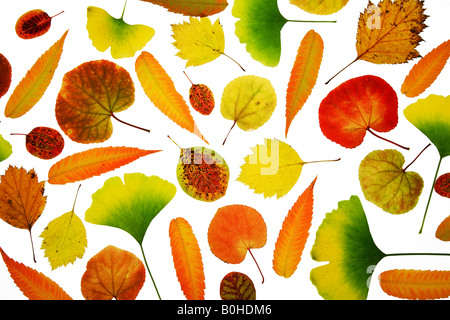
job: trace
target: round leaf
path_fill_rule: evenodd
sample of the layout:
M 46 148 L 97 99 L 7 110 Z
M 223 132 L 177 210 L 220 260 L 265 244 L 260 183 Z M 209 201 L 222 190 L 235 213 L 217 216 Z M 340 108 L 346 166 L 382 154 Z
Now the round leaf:
M 29 153 L 41 159 L 46 159 L 44 160 L 52 159 L 56 157 L 63 151 L 64 147 L 64 139 L 61 134 L 57 131 L 51 128 L 45 127 L 35 127 L 31 132 L 26 135 L 26 148 Z
M 337 12 L 343 8 L 348 2 L 348 0 L 312 0 L 314 1 L 308 0 L 290 0 L 290 3 L 309 13 L 321 15 L 328 15 Z
M 448 173 L 441 175 L 436 181 L 434 187 L 435 191 L 440 195 L 444 197 L 450 198 L 450 173 Z
M 12 153 L 12 145 L 0 135 L 0 162 L 6 160 Z
M 230 272 L 223 278 L 220 284 L 220 296 L 222 300 L 256 300 L 256 290 L 252 280 L 245 274 L 238 272 Z
M 0 98 L 8 91 L 11 83 L 12 75 L 12 69 L 10 64 L 8 60 L 4 55 L 0 53 Z

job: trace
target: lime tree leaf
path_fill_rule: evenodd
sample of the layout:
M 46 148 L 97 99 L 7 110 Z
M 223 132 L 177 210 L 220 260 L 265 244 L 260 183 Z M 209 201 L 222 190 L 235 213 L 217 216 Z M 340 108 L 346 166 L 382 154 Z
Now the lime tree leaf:
M 408 172 L 403 167 L 405 160 L 403 155 L 396 150 L 389 149 L 387 150 L 377 150 L 370 153 L 362 160 L 359 169 L 359 178 L 362 190 L 365 198 L 387 212 L 394 214 L 403 214 L 413 209 L 417 204 L 423 188 L 424 182 L 420 175 L 415 172 Z
M 349 200 L 338 202 L 338 208 L 326 214 L 325 218 L 316 233 L 316 239 L 311 251 L 311 258 L 318 262 L 330 262 L 312 270 L 310 274 L 311 281 L 316 287 L 320 295 L 326 300 L 366 300 L 369 291 L 371 271 L 385 255 L 375 244 L 372 237 L 364 210 L 358 197 L 353 195 Z
M 0 135 L 0 162 L 6 160 L 12 153 L 12 145 Z
M 220 109 L 222 116 L 226 119 L 234 121 L 229 133 L 222 144 L 225 144 L 229 134 L 235 125 L 237 124 L 239 128 L 245 131 L 251 131 L 259 128 L 269 120 L 273 113 L 277 104 L 277 98 L 275 90 L 268 79 L 252 75 L 239 77 L 231 81 L 225 88 L 222 96 Z
M 109 48 L 111 48 L 111 56 L 116 59 L 132 57 L 140 50 L 151 40 L 155 33 L 154 29 L 148 26 L 139 24 L 133 25 L 127 24 L 123 19 L 125 7 L 121 17 L 117 19 L 113 17 L 106 11 L 98 7 L 90 6 L 87 9 L 87 23 L 86 27 L 90 38 L 94 47 L 101 52 L 105 52 Z
M 321 15 L 329 15 L 337 12 L 341 10 L 348 2 L 348 0 L 311 0 L 290 0 L 290 3 L 309 13 Z

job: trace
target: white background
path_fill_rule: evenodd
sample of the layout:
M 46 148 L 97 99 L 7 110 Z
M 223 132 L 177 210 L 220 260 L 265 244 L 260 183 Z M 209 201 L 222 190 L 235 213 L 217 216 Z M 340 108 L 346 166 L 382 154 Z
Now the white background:
M 102 54 L 92 46 L 86 28 L 86 10 L 89 5 L 101 7 L 117 18 L 121 16 L 124 0 L 73 1 L 59 0 L 20 0 L 0 3 L 0 52 L 10 60 L 13 72 L 12 84 L 7 94 L 0 99 L 0 110 L 4 108 L 12 91 L 38 57 L 69 29 L 59 67 L 45 95 L 33 109 L 19 119 L 8 119 L 0 112 L 0 134 L 13 145 L 13 156 L 0 163 L 0 174 L 4 173 L 9 164 L 35 170 L 40 180 L 46 180 L 49 167 L 58 160 L 71 154 L 94 147 L 115 146 L 133 146 L 145 149 L 163 149 L 160 153 L 147 156 L 107 174 L 83 181 L 74 212 L 83 220 L 87 230 L 88 246 L 83 258 L 70 265 L 52 270 L 40 247 L 42 238 L 38 237 L 50 221 L 71 210 L 79 183 L 56 186 L 46 183 L 47 206 L 32 230 L 37 262 L 33 262 L 28 231 L 15 228 L 0 220 L 0 246 L 11 258 L 43 273 L 55 281 L 74 299 L 83 299 L 80 289 L 80 281 L 89 259 L 109 244 L 130 251 L 143 259 L 138 244 L 130 235 L 119 229 L 84 222 L 84 214 L 91 204 L 91 196 L 109 177 L 131 172 L 141 172 L 147 175 L 157 175 L 177 185 L 177 195 L 153 221 L 147 231 L 143 245 L 149 265 L 163 299 L 185 299 L 178 283 L 173 265 L 168 234 L 170 220 L 181 215 L 191 224 L 201 247 L 206 279 L 206 299 L 219 299 L 219 283 L 229 271 L 239 271 L 247 274 L 255 283 L 258 299 L 322 299 L 309 279 L 310 270 L 320 264 L 311 259 L 310 252 L 316 232 L 326 213 L 336 208 L 339 201 L 358 195 L 366 212 L 373 237 L 379 248 L 386 253 L 427 252 L 450 252 L 450 244 L 435 239 L 435 231 L 440 222 L 450 214 L 450 200 L 434 194 L 423 233 L 418 234 L 439 156 L 434 146 L 428 148 L 409 170 L 418 172 L 424 179 L 425 186 L 417 207 L 412 211 L 400 216 L 389 215 L 363 198 L 358 179 L 358 164 L 370 151 L 395 147 L 368 134 L 363 144 L 352 150 L 343 148 L 324 137 L 318 124 L 318 106 L 329 91 L 348 79 L 369 74 L 381 76 L 395 89 L 399 97 L 399 122 L 396 128 L 382 136 L 410 147 L 410 151 L 398 150 L 404 154 L 407 165 L 428 144 L 429 140 L 404 118 L 403 109 L 417 100 L 404 97 L 399 91 L 404 78 L 417 60 L 401 65 L 376 65 L 360 60 L 327 85 L 327 80 L 356 57 L 355 43 L 358 17 L 367 5 L 366 1 L 352 0 L 338 13 L 324 17 L 308 14 L 284 0 L 279 1 L 280 10 L 286 18 L 296 20 L 338 20 L 336 24 L 287 23 L 282 31 L 282 54 L 280 64 L 275 68 L 266 67 L 251 58 L 234 33 L 235 18 L 231 14 L 233 2 L 222 12 L 209 18 L 213 21 L 219 18 L 225 33 L 225 52 L 236 60 L 246 69 L 245 74 L 234 62 L 223 56 L 203 66 L 185 68 L 185 62 L 176 56 L 170 25 L 188 20 L 185 16 L 170 13 L 162 7 L 135 0 L 129 0 L 124 18 L 128 24 L 143 24 L 153 27 L 157 33 L 144 49 L 153 54 L 174 81 L 177 89 L 188 100 L 189 83 L 182 71 L 186 71 L 193 82 L 207 84 L 215 94 L 216 108 L 208 117 L 191 110 L 199 129 L 210 142 L 209 147 L 220 153 L 230 166 L 231 176 L 226 197 L 212 203 L 204 203 L 190 198 L 179 187 L 175 172 L 180 150 L 167 137 L 168 133 L 182 147 L 205 145 L 198 137 L 180 128 L 155 108 L 144 94 L 134 71 L 135 58 L 113 60 L 108 50 Z M 27 133 L 37 126 L 48 126 L 61 131 L 54 116 L 55 103 L 63 75 L 83 62 L 108 58 L 130 71 L 136 87 L 136 99 L 133 106 L 117 115 L 120 119 L 152 130 L 150 134 L 124 125 L 113 119 L 114 133 L 108 141 L 95 145 L 82 145 L 65 138 L 66 145 L 62 154 L 51 161 L 37 159 L 26 152 L 24 136 L 9 136 L 12 132 Z M 236 181 L 244 158 L 256 144 L 263 143 L 264 138 L 277 138 L 290 144 L 304 161 L 342 158 L 341 162 L 306 165 L 296 185 L 285 197 L 266 199 Z M 267 243 L 263 248 L 252 250 L 265 276 L 264 284 L 250 255 L 239 265 L 226 264 L 212 254 L 207 243 L 207 228 L 217 209 L 228 204 L 244 204 L 256 208 L 265 219 L 268 229 Z M 252 132 L 245 132 L 235 126 L 224 147 L 222 142 L 232 123 L 220 115 L 220 101 L 224 87 L 232 80 L 242 75 L 256 75 L 268 78 L 277 92 L 278 104 L 272 117 L 263 127 Z M 289 280 L 276 275 L 272 268 L 274 245 L 285 216 L 298 197 L 317 175 L 313 221 L 308 241 L 297 271 Z M 325 44 L 324 56 L 317 84 L 311 96 L 293 122 L 287 140 L 284 136 L 286 88 L 299 44 L 311 27 L 321 35 Z M 413 256 L 384 258 L 375 268 L 368 299 L 393 299 L 381 290 L 376 280 L 380 272 L 394 268 L 448 270 L 450 257 Z M 447 0 L 425 0 L 428 27 L 422 34 L 424 41 L 417 48 L 424 55 L 449 38 L 448 16 L 450 4 Z M 14 29 L 17 18 L 26 11 L 40 8 L 51 16 L 64 10 L 63 14 L 54 19 L 50 31 L 42 37 L 30 40 L 22 40 L 16 36 Z M 4 264 L 0 259 L 0 299 L 25 299 L 10 277 Z M 450 69 L 446 66 L 439 78 L 419 99 L 432 94 L 449 95 Z M 158 299 L 149 276 L 137 299 Z M 450 162 L 444 158 L 439 174 L 450 171 Z

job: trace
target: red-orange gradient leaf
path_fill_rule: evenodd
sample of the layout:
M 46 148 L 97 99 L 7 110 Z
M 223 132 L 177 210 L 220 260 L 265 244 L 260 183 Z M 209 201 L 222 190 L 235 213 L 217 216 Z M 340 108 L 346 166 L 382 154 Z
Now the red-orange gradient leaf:
M 188 300 L 204 300 L 205 296 L 205 278 L 201 253 L 197 240 L 189 223 L 183 218 L 179 217 L 170 221 L 169 230 L 170 244 L 172 249 L 172 253 L 174 265 L 179 283 L 184 294 Z
M 388 140 L 377 135 L 374 131 L 381 132 L 388 132 L 392 130 L 397 126 L 398 120 L 398 98 L 396 93 L 390 85 L 384 80 L 375 76 L 369 75 L 351 79 L 343 83 L 329 93 L 323 100 L 319 108 L 319 121 L 322 132 L 330 140 L 346 148 L 354 148 L 358 146 L 363 142 L 366 132 L 370 132 L 377 137 L 386 140 Z
M 31 300 L 72 300 L 72 298 L 57 284 L 52 280 L 43 274 L 12 259 L 0 248 L 0 252 L 11 277 L 16 285 L 22 292 L 25 296 Z
M 0 98 L 8 92 L 11 83 L 12 77 L 12 69 L 10 64 L 8 60 L 4 55 L 0 53 Z
M 143 263 L 133 254 L 129 252 L 110 245 L 103 249 L 89 260 L 86 266 L 86 270 L 81 279 L 81 290 L 82 294 L 86 300 L 110 300 L 114 298 L 118 300 L 135 300 L 145 281 L 145 268 Z
M 23 39 L 32 39 L 43 35 L 48 32 L 51 26 L 51 22 L 54 17 L 62 13 L 62 11 L 56 15 L 51 17 L 44 11 L 39 9 L 35 9 L 27 12 L 20 16 L 16 23 L 15 29 L 18 36 Z
M 64 139 L 58 131 L 48 127 L 36 127 L 27 134 L 26 135 L 26 148 L 29 153 L 38 158 L 46 160 L 52 159 L 56 157 L 63 151 L 64 147 Z M 22 134 L 13 133 L 12 135 L 24 135 Z
M 309 235 L 309 231 L 312 222 L 313 208 L 313 191 L 317 178 L 315 178 L 308 188 L 301 195 L 290 210 L 284 221 L 277 240 L 275 246 L 273 262 L 273 268 L 278 275 L 288 278 L 295 272 L 299 263 Z

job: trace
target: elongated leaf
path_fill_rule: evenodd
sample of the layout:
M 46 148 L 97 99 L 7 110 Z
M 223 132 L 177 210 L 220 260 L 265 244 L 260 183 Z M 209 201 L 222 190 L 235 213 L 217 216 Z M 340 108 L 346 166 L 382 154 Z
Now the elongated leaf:
M 60 39 L 43 54 L 35 63 L 20 82 L 14 90 L 7 103 L 4 113 L 6 117 L 13 118 L 18 118 L 26 113 L 42 98 L 52 79 L 61 57 L 65 40 L 68 32 L 67 30 Z
M 227 0 L 140 0 L 162 6 L 171 12 L 182 14 L 188 16 L 198 16 L 202 17 L 212 15 L 220 12 L 224 10 L 228 5 Z
M 419 95 L 425 91 L 436 79 L 441 72 L 450 56 L 450 40 L 448 40 L 435 48 L 415 64 L 405 79 L 402 85 L 401 90 L 402 93 L 411 98 Z
M 90 178 L 113 170 L 129 163 L 141 157 L 161 151 L 159 150 L 142 150 L 138 148 L 124 147 L 105 147 L 103 148 L 95 148 L 71 155 L 53 164 L 48 173 L 48 182 L 52 184 L 65 184 Z
M 419 300 L 426 300 L 446 298 L 450 296 L 450 271 L 424 270 L 403 270 L 395 269 L 382 272 L 379 276 L 380 286 L 384 292 L 392 296 L 404 299 Z
M 136 72 L 141 85 L 144 91 L 148 97 L 156 107 L 179 126 L 198 136 L 203 140 L 207 142 L 197 127 L 190 112 L 189 107 L 182 96 L 178 93 L 172 80 L 163 68 L 150 52 L 143 51 L 138 57 L 135 64 Z
M 205 288 L 205 278 L 201 253 L 197 240 L 191 226 L 184 218 L 179 217 L 170 221 L 169 231 L 170 243 L 172 250 L 173 261 L 178 279 L 184 294 L 188 300 L 204 300 Z
M 288 278 L 295 272 L 299 263 L 309 235 L 309 231 L 312 222 L 313 208 L 313 191 L 317 178 L 315 178 L 308 188 L 305 190 L 295 203 L 289 212 L 284 221 L 277 240 L 275 246 L 273 262 L 273 268 L 278 275 Z
M 31 300 L 72 300 L 72 298 L 55 282 L 43 274 L 12 259 L 0 248 L 0 252 L 9 272 L 17 287 L 22 291 L 25 296 Z
M 304 37 L 297 52 L 297 56 L 292 69 L 290 79 L 288 85 L 286 99 L 286 125 L 285 136 L 287 136 L 290 126 L 294 118 L 304 105 L 312 91 L 312 90 L 316 83 L 323 56 L 324 45 L 321 36 L 313 30 L 310 30 Z

